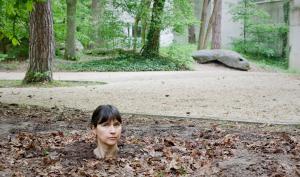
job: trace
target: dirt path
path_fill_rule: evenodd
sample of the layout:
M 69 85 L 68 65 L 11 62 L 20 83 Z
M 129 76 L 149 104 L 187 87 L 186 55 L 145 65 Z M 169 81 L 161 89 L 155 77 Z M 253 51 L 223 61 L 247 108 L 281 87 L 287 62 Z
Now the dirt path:
M 121 112 L 128 113 L 158 115 L 201 118 L 226 120 L 269 123 L 300 124 L 300 76 L 268 72 L 243 72 L 219 68 L 213 69 L 204 69 L 196 71 L 178 72 L 135 72 L 95 73 L 97 72 L 85 73 L 53 73 L 56 80 L 96 80 L 105 82 L 108 84 L 83 87 L 55 88 L 0 88 L 0 101 L 4 103 L 14 103 L 38 105 L 49 107 L 57 106 L 62 107 L 80 108 L 86 110 L 93 110 L 98 104 L 112 104 L 118 107 Z M 0 79 L 22 79 L 25 73 L 14 73 L 0 72 Z

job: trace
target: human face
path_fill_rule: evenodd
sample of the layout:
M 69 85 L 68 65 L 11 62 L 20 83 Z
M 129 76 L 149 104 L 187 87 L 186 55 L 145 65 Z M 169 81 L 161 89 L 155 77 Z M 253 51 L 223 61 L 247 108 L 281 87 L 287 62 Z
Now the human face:
M 116 120 L 111 120 L 113 121 L 108 121 L 101 124 L 98 124 L 96 128 L 94 128 L 93 133 L 97 135 L 97 139 L 98 143 L 104 144 L 108 146 L 112 146 L 116 145 L 121 136 L 121 132 L 122 126 L 121 128 L 121 123 Z

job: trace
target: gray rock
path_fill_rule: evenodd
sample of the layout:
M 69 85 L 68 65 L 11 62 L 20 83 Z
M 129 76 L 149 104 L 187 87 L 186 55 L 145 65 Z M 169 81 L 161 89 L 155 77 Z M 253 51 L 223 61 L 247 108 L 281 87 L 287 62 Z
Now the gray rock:
M 193 53 L 192 56 L 197 62 L 201 63 L 205 63 L 213 61 L 218 61 L 229 67 L 241 70 L 248 70 L 250 69 L 250 65 L 248 61 L 242 56 L 238 53 L 230 50 L 217 49 L 213 49 L 211 50 L 200 50 Z
M 84 48 L 82 44 L 79 40 L 76 39 L 75 44 L 75 49 L 78 51 L 82 51 Z

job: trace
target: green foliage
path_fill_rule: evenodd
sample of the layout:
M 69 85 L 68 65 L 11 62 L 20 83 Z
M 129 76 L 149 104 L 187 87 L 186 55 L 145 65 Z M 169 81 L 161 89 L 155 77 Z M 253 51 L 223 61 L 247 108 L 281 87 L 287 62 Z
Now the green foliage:
M 243 37 L 238 39 L 234 39 L 233 44 L 235 50 L 241 52 L 245 53 L 249 53 L 253 55 L 272 57 L 282 56 L 284 54 L 285 46 L 282 46 L 281 41 L 286 37 L 288 32 L 288 28 L 287 24 L 279 24 L 271 23 L 269 14 L 262 10 L 258 8 L 254 0 L 242 0 L 236 5 L 232 6 L 231 12 L 233 16 L 233 20 L 243 23 Z
M 92 29 L 91 20 L 90 22 L 91 17 L 91 13 L 90 6 L 91 5 L 90 1 L 78 1 L 77 5 L 76 16 L 76 24 L 77 28 L 76 33 L 76 38 L 86 47 L 88 46 L 91 40 L 89 34 Z M 67 28 L 66 21 L 66 11 L 67 7 L 66 2 L 65 0 L 61 1 L 62 0 L 52 0 L 52 9 L 53 13 L 54 25 L 55 37 L 56 43 L 63 43 L 65 42 L 66 32 L 66 26 Z
M 50 73 L 51 72 L 29 72 L 31 71 L 27 72 L 24 80 L 23 81 L 24 84 L 43 82 L 51 82 Z
M 7 52 L 8 56 L 7 57 L 8 60 L 20 60 L 18 61 L 26 60 L 28 58 L 29 52 L 29 41 L 27 40 L 22 40 L 21 42 L 20 40 L 20 45 L 16 46 L 12 46 Z
M 190 70 L 192 69 L 192 66 L 194 62 L 193 58 L 191 56 L 192 52 L 196 50 L 196 45 L 191 45 L 193 44 L 184 45 L 174 44 L 170 46 L 162 48 L 160 50 L 161 55 L 167 58 L 171 61 L 175 63 L 177 67 Z
M 103 19 L 100 24 L 101 27 L 99 32 L 98 32 L 101 39 L 105 44 L 105 47 L 108 48 L 112 48 L 121 47 L 125 48 L 128 47 L 128 42 L 126 39 L 127 36 L 125 34 L 123 29 L 125 26 L 126 28 L 128 24 L 124 23 L 119 17 L 121 17 L 121 14 L 119 14 L 120 16 L 118 17 L 113 11 L 106 9 L 104 13 Z
M 26 39 L 28 39 L 28 34 L 29 34 L 28 30 L 29 12 L 33 10 L 34 0 L 0 0 L 0 40 L 5 39 L 3 38 L 8 38 L 14 46 L 19 45 L 20 45 L 20 41 L 25 38 Z
M 192 1 L 184 0 L 174 0 L 170 2 L 172 4 L 169 6 L 165 6 L 165 11 L 163 21 L 163 29 L 171 27 L 173 30 L 174 31 L 178 33 L 183 33 L 187 26 L 192 24 L 196 24 L 197 23 L 197 19 L 194 17 L 193 4 L 190 2 Z
M 68 55 L 69 56 L 64 56 L 64 59 L 73 61 L 77 61 L 81 58 L 78 56 L 73 57 Z
M 87 50 L 86 49 L 85 54 L 95 56 L 111 56 L 125 54 L 129 54 L 133 52 L 132 50 L 125 50 L 121 48 L 111 49 L 96 48 L 94 49 Z
M 78 62 L 71 63 L 67 65 L 60 65 L 58 66 L 60 70 L 75 71 L 97 71 L 101 72 L 110 71 L 165 71 L 184 70 L 188 69 L 181 63 L 175 63 L 179 61 L 177 61 L 172 58 L 162 56 L 154 58 L 146 58 L 136 53 L 130 52 L 126 52 L 128 53 L 118 55 L 112 58 L 108 59 L 97 60 Z
M 259 56 L 251 54 L 245 54 L 244 56 L 249 60 L 255 63 L 259 66 L 263 68 L 275 70 L 282 71 L 287 71 L 288 67 L 288 62 L 285 58 L 275 57 L 270 58 L 270 57 Z
M 55 42 L 58 43 L 63 43 L 65 42 L 66 28 L 66 1 L 64 0 L 53 0 L 51 1 L 52 5 L 53 17 L 53 21 L 55 36 Z
M 5 60 L 6 59 L 8 55 L 6 54 L 4 54 L 0 53 L 0 62 Z

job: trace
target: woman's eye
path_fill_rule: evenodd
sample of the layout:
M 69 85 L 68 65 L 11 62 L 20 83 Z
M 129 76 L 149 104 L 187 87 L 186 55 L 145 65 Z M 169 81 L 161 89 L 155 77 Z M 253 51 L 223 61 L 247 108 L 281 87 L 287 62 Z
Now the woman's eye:
M 102 123 L 104 124 L 100 124 L 105 127 L 109 126 L 109 124 L 107 123 Z
M 116 127 L 120 126 L 120 123 L 114 123 L 113 125 Z

